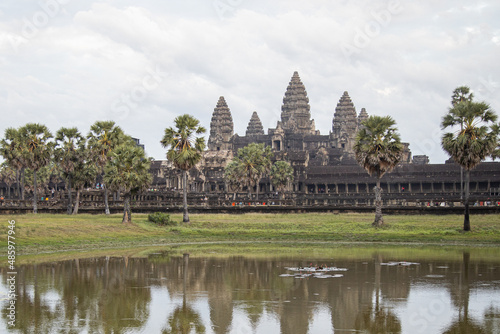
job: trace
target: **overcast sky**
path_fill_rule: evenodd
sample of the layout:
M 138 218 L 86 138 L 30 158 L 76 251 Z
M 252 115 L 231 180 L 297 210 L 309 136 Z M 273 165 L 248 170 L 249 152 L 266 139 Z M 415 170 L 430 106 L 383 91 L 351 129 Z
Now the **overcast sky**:
M 159 143 L 165 128 L 172 125 L 176 116 L 186 113 L 196 116 L 208 130 L 212 113 L 219 96 L 224 96 L 231 110 L 236 133 L 243 136 L 253 111 L 257 111 L 265 129 L 274 128 L 280 117 L 283 95 L 294 71 L 298 71 L 309 95 L 312 116 L 321 135 L 330 133 L 336 104 L 344 91 L 348 91 L 358 113 L 364 106 L 369 114 L 390 115 L 396 120 L 403 141 L 409 142 L 413 155 L 427 154 L 433 163 L 442 163 L 448 158 L 440 146 L 440 121 L 450 105 L 451 92 L 459 85 L 470 85 L 477 99 L 487 101 L 496 112 L 500 112 L 500 1 L 435 1 L 337 0 L 222 0 L 144 1 L 120 0 L 101 1 L 61 0 L 5 0 L 0 5 L 0 138 L 7 127 L 17 127 L 29 122 L 44 123 L 54 133 L 61 127 L 77 127 L 85 135 L 96 120 L 113 120 L 129 134 L 141 139 L 149 156 L 165 160 L 165 151 Z

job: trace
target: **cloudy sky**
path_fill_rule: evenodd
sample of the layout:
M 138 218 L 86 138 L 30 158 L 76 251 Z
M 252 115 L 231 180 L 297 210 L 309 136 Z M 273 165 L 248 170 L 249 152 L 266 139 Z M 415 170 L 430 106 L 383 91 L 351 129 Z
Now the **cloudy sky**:
M 365 107 L 369 114 L 390 115 L 396 120 L 403 140 L 409 143 L 414 155 L 427 154 L 433 163 L 443 163 L 447 157 L 440 148 L 440 120 L 449 107 L 451 92 L 459 85 L 469 85 L 478 100 L 486 100 L 496 112 L 500 112 L 500 2 L 492 0 L 480 1 L 308 0 L 220 0 L 146 1 L 118 0 L 101 1 L 61 0 L 7 0 L 0 3 L 0 137 L 6 127 L 17 127 L 29 122 L 44 123 L 55 133 L 59 128 L 75 126 L 85 135 L 96 120 L 114 120 L 129 134 L 142 140 L 149 155 L 164 160 L 165 152 L 159 143 L 165 128 L 172 125 L 175 116 L 187 113 L 194 115 L 208 128 L 213 110 L 219 97 L 224 95 L 232 113 L 236 133 L 243 136 L 253 111 L 257 111 L 265 128 L 274 128 L 280 116 L 283 95 L 294 71 L 298 71 L 309 95 L 312 117 L 322 134 L 329 134 L 336 104 L 344 91 L 348 91 L 358 111 Z

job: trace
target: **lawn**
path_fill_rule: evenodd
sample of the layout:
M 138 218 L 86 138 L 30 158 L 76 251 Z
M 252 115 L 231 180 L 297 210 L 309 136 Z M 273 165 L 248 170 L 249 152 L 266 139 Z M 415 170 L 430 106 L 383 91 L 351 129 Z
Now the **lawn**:
M 191 221 L 190 225 L 181 223 L 183 216 L 175 214 L 171 216 L 178 225 L 161 227 L 149 222 L 146 215 L 134 214 L 132 224 L 121 224 L 121 215 L 79 215 L 75 216 L 38 214 L 18 215 L 2 215 L 4 222 L 0 224 L 0 247 L 7 248 L 8 221 L 15 220 L 16 253 L 21 254 L 29 254 L 67 250 L 89 250 L 189 243 L 198 242 L 246 242 L 259 241 L 314 242 L 344 242 L 348 243 L 369 242 L 398 244 L 405 243 L 417 244 L 421 243 L 453 245 L 455 244 L 500 246 L 500 217 L 496 215 L 477 215 L 471 216 L 472 231 L 465 233 L 461 231 L 464 216 L 456 215 L 388 215 L 384 217 L 387 226 L 377 229 L 371 226 L 374 216 L 370 214 L 329 214 L 311 213 L 309 214 L 244 214 L 240 215 L 218 214 L 190 214 Z

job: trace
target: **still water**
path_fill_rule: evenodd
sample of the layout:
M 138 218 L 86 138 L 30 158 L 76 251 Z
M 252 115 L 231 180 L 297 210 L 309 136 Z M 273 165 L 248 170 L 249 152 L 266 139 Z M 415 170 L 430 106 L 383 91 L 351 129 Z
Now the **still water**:
M 305 333 L 500 333 L 500 250 L 496 248 L 487 251 L 474 249 L 442 251 L 434 257 L 431 252 L 407 250 L 345 249 L 290 255 L 267 253 L 232 256 L 199 251 L 183 257 L 184 250 L 155 250 L 141 257 L 125 256 L 112 256 L 23 265 L 18 266 L 17 284 L 16 327 L 9 332 L 28 333 L 268 333 L 298 334 Z M 0 333 L 8 332 L 6 305 L 6 269 L 2 269 L 0 288 L 2 310 Z

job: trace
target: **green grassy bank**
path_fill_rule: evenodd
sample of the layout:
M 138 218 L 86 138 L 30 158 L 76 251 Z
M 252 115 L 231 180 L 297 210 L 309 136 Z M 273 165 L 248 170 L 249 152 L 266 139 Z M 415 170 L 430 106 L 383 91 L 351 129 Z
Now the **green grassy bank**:
M 17 254 L 30 254 L 67 250 L 90 251 L 103 249 L 206 242 L 242 242 L 265 241 L 304 242 L 362 242 L 446 244 L 481 245 L 500 246 L 500 217 L 496 215 L 477 215 L 471 217 L 472 231 L 467 233 L 461 231 L 463 217 L 458 215 L 434 216 L 430 215 L 414 216 L 384 216 L 387 226 L 379 229 L 371 227 L 373 214 L 286 214 L 282 215 L 268 214 L 223 215 L 211 214 L 190 215 L 191 224 L 187 225 L 181 224 L 181 215 L 172 215 L 173 220 L 179 222 L 177 226 L 159 227 L 148 221 L 147 215 L 133 214 L 133 224 L 121 225 L 121 215 L 82 215 L 74 216 L 60 215 L 22 215 L 0 216 L 0 248 L 7 250 L 8 221 L 15 220 L 15 236 Z

